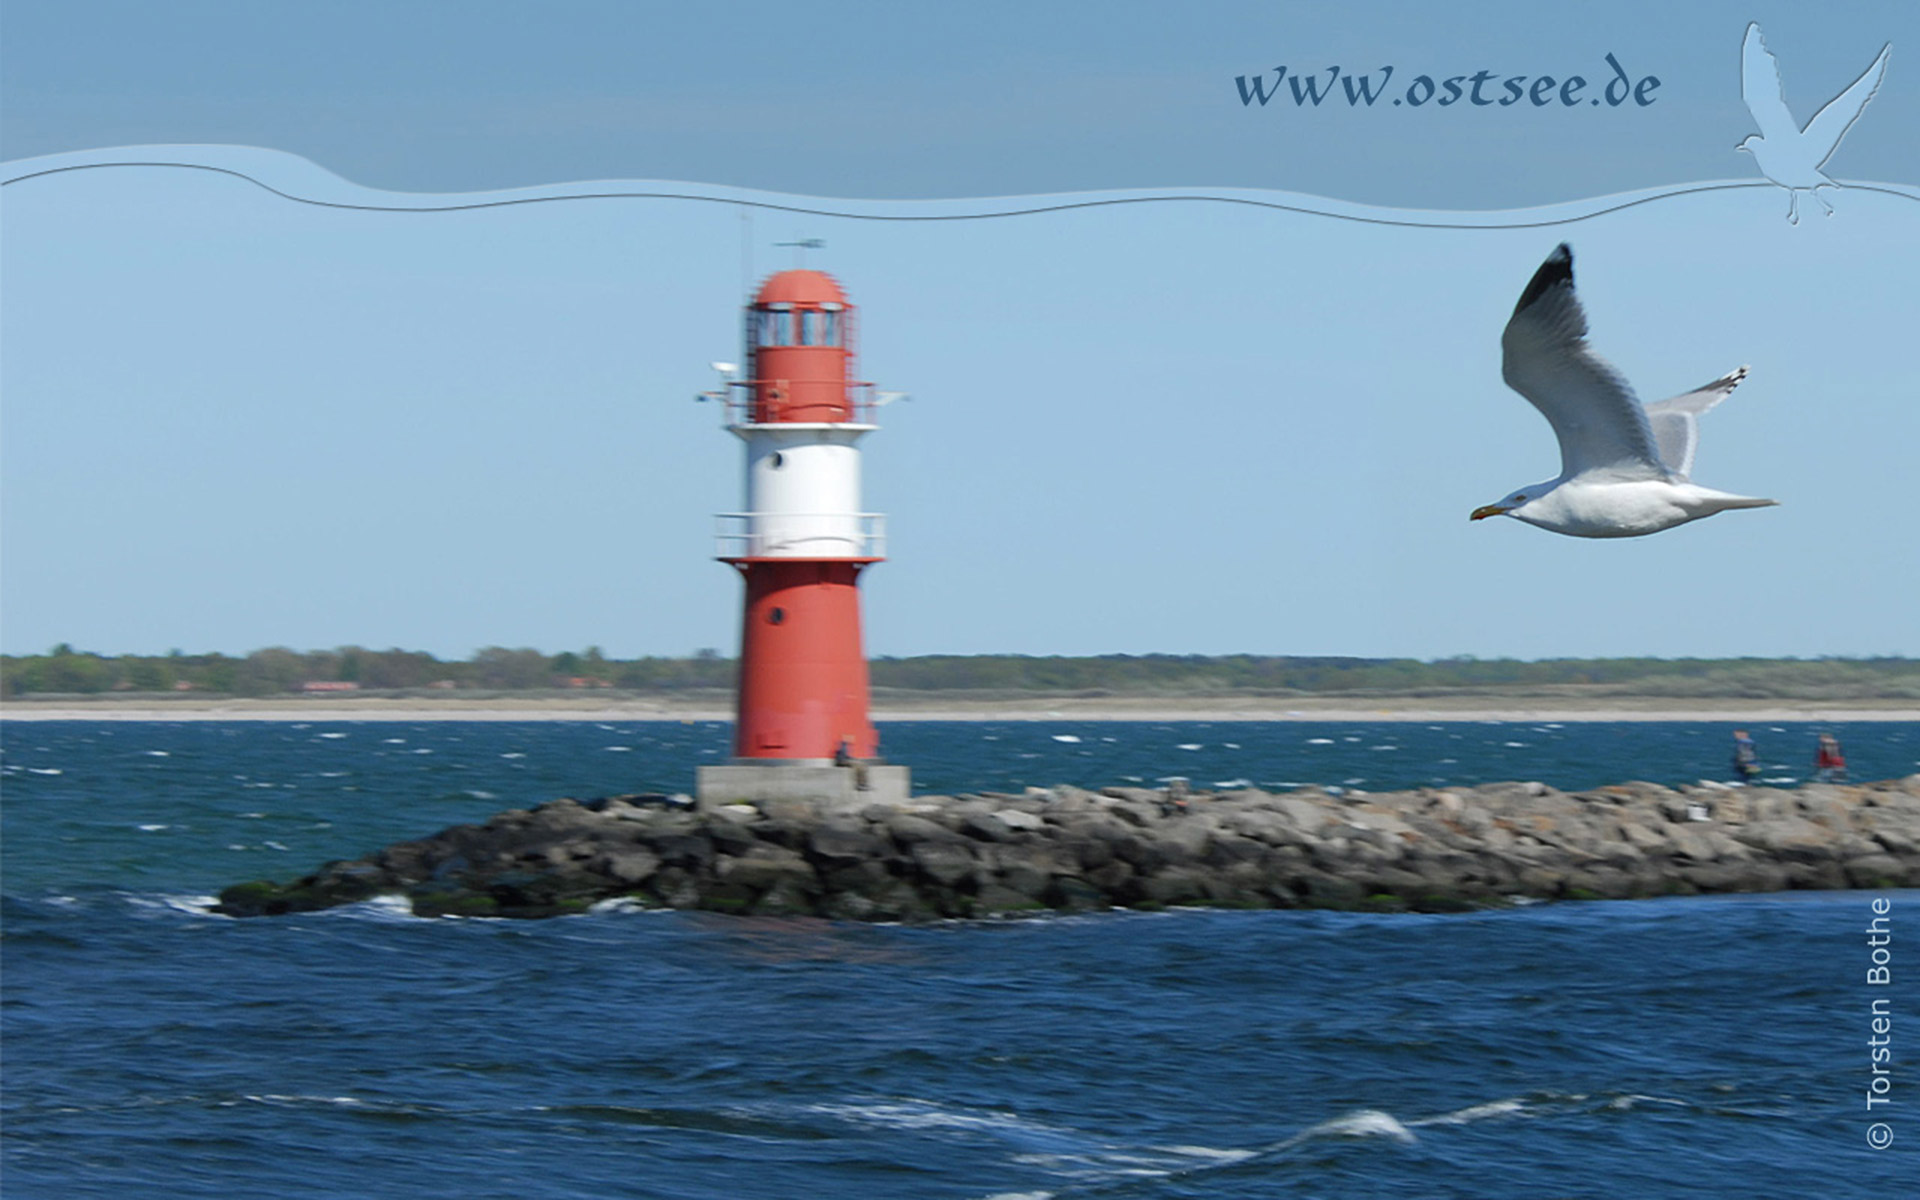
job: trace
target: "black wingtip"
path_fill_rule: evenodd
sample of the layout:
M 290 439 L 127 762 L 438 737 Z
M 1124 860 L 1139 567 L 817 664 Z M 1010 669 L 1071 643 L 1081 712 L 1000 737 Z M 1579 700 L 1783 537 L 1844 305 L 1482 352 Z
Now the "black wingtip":
M 1514 310 L 1517 314 L 1537 301 L 1547 290 L 1563 282 L 1571 288 L 1573 279 L 1571 247 L 1566 243 L 1561 243 L 1540 266 L 1523 292 Z

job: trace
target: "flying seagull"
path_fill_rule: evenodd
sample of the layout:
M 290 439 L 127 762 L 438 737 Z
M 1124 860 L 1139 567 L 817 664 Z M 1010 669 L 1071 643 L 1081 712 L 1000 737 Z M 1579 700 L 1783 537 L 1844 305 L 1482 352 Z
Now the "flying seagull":
M 1499 502 L 1472 511 L 1472 521 L 1503 514 L 1553 532 L 1589 538 L 1633 537 L 1654 533 L 1729 509 L 1771 506 L 1777 501 L 1739 496 L 1698 486 L 1689 480 L 1697 439 L 1697 417 L 1726 397 L 1748 374 L 1745 365 L 1698 389 L 1643 408 L 1626 382 L 1586 345 L 1587 319 L 1574 290 L 1571 249 L 1563 242 L 1540 266 L 1524 291 L 1502 336 L 1504 380 L 1545 415 L 1559 439 L 1563 471 L 1554 479 L 1518 489 Z
M 1840 186 L 1821 170 L 1853 123 L 1857 120 L 1883 80 L 1891 48 L 1889 42 L 1864 73 L 1823 108 L 1802 129 L 1786 105 L 1776 59 L 1765 47 L 1758 23 L 1749 23 L 1742 47 L 1742 95 L 1760 132 L 1747 137 L 1735 148 L 1752 154 L 1765 178 L 1790 191 L 1789 222 L 1798 224 L 1799 192 L 1808 191 L 1830 217 L 1834 211 L 1817 189 Z

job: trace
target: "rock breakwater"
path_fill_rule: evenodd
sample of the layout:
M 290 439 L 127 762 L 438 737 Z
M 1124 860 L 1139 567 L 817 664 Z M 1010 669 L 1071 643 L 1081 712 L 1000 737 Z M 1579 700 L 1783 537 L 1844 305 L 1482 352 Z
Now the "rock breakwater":
M 399 895 L 420 915 L 542 917 L 581 912 L 600 904 L 865 920 L 920 920 L 1059 910 L 1185 905 L 1445 911 L 1534 899 L 1632 898 L 1672 894 L 1920 886 L 1920 774 L 1899 781 L 1777 789 L 1625 783 L 1571 794 L 1531 782 L 1379 793 L 1310 788 L 1286 792 L 1054 787 L 1024 793 L 918 798 L 907 804 L 835 812 L 801 800 L 725 805 L 700 812 L 655 794 L 557 800 L 323 867 L 292 883 L 251 882 L 225 889 L 216 910 L 235 916 L 279 915 Z

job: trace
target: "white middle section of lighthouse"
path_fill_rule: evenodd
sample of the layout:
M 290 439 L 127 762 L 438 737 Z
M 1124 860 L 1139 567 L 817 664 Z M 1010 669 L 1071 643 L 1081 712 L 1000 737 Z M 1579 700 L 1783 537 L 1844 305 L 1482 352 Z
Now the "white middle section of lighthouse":
M 875 558 L 884 553 L 880 515 L 862 512 L 859 438 L 876 427 L 846 423 L 767 423 L 730 426 L 746 445 L 745 513 L 722 515 L 722 543 L 732 542 L 731 554 L 752 557 L 837 558 Z

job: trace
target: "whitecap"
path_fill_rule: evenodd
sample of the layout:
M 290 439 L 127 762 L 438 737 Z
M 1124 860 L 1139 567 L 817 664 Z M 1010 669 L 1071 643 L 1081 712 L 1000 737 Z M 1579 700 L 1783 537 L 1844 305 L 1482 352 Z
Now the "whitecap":
M 1229 743 L 1223 743 L 1223 748 L 1237 750 L 1242 748 L 1240 744 L 1228 742 Z
M 48 776 L 59 776 L 64 774 L 63 770 L 56 768 L 27 768 L 28 773 L 37 775 Z
M 279 842 L 270 840 L 267 840 L 262 843 L 264 847 L 278 851 L 285 852 L 290 848 Z
M 406 739 L 396 737 L 383 739 L 382 744 L 393 745 L 401 745 L 406 744 Z
M 633 747 L 625 745 L 611 745 L 602 748 L 606 752 L 631 752 Z
M 168 825 L 155 823 L 157 824 L 142 824 L 136 827 L 141 831 L 146 832 L 157 832 L 166 830 L 172 827 Z
M 1080 743 L 1082 739 L 1078 736 L 1070 734 L 1057 734 L 1052 736 L 1052 740 L 1060 743 L 1073 744 Z
M 1359 736 L 1345 736 L 1342 740 L 1349 743 L 1356 743 L 1362 740 Z
M 1687 1102 L 1683 1100 L 1658 1097 L 1640 1094 L 1628 1094 L 1613 1098 L 1606 1104 L 1605 1108 L 1617 1110 L 1630 1110 L 1641 1103 L 1659 1104 L 1686 1108 Z
M 1243 789 L 1253 787 L 1252 780 L 1243 778 L 1217 781 L 1211 785 L 1217 789 Z
M 979 1113 L 960 1112 L 942 1108 L 929 1102 L 905 1101 L 894 1103 L 882 1102 L 862 1104 L 819 1104 L 807 1106 L 807 1110 L 856 1123 L 903 1129 L 951 1129 L 977 1131 L 1029 1133 L 1036 1132 L 1059 1133 L 1063 1130 L 1010 1113 L 985 1112 Z
M 1179 744 L 1177 748 L 1184 751 L 1197 751 L 1204 748 L 1203 744 L 1191 743 Z
M 429 748 L 416 748 L 410 752 L 417 755 L 430 755 L 435 752 Z
M 515 760 L 527 758 L 527 755 L 523 752 L 507 752 L 499 755 L 501 759 Z
M 655 910 L 639 899 L 627 896 L 599 900 L 588 907 L 587 912 L 594 915 L 617 914 L 658 911 L 667 912 L 674 911 L 669 909 Z
M 1369 747 L 1370 751 L 1396 751 L 1400 748 L 1395 745 L 1387 744 L 1382 744 Z
M 170 752 L 163 750 L 149 750 L 144 752 L 145 756 L 160 757 L 170 757 Z
M 1309 738 L 1305 744 L 1312 745 L 1331 745 L 1335 744 L 1334 740 L 1329 738 L 1317 738 Z
M 320 739 L 333 740 L 346 739 L 349 735 L 345 732 L 326 732 L 317 735 Z
M 197 916 L 223 916 L 212 911 L 218 900 L 214 895 L 182 894 L 134 895 L 126 896 L 127 903 L 135 909 L 153 910 Z
M 1502 744 L 1509 748 L 1525 748 L 1526 743 L 1515 741 L 1507 741 Z
M 1518 1099 L 1507 1099 L 1475 1105 L 1439 1116 L 1408 1122 L 1407 1125 L 1415 1127 L 1430 1125 L 1455 1125 L 1488 1118 L 1516 1114 L 1524 1111 L 1525 1105 Z
M 331 917 L 342 917 L 388 921 L 395 920 L 416 920 L 411 903 L 405 896 L 394 894 L 380 894 L 361 901 L 327 910 L 323 915 Z
M 1314 1126 L 1300 1137 L 1329 1136 L 1362 1137 L 1383 1136 L 1404 1143 L 1412 1143 L 1418 1140 L 1408 1128 L 1390 1114 L 1379 1110 L 1363 1110 Z

